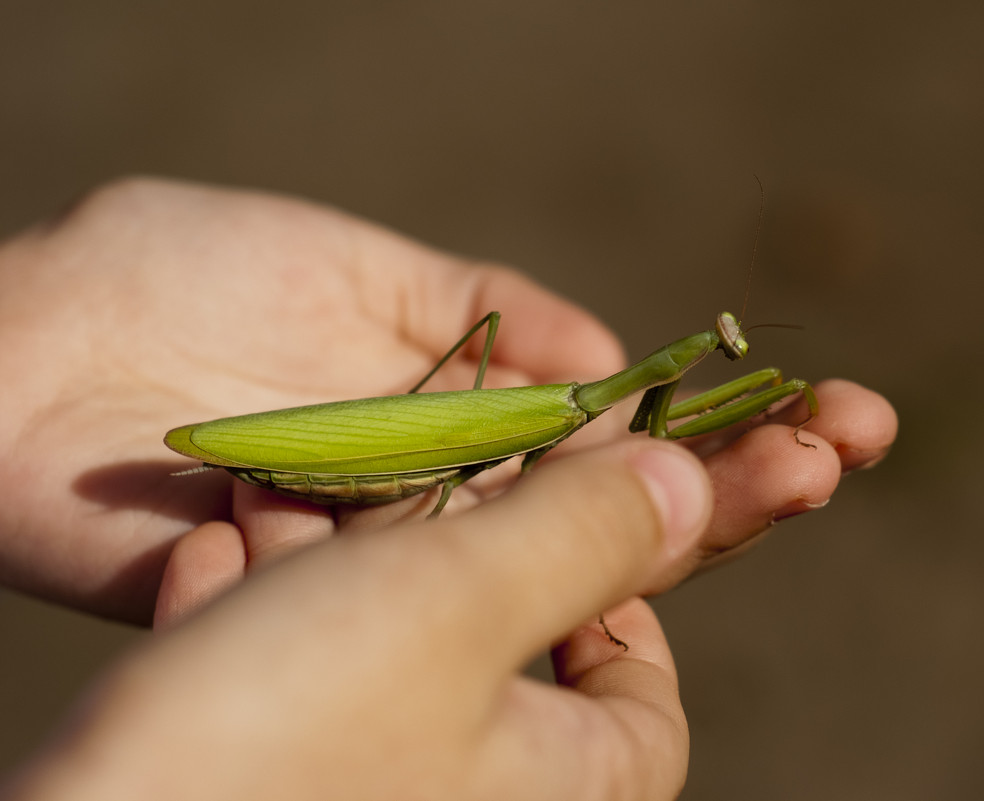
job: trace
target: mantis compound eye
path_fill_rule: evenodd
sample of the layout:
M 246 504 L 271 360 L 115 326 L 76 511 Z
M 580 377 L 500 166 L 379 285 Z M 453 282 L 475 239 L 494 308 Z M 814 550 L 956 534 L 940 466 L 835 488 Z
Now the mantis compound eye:
M 721 312 L 717 318 L 715 328 L 720 341 L 720 346 L 729 360 L 740 360 L 747 355 L 749 347 L 741 329 L 741 325 L 734 315 L 728 312 Z

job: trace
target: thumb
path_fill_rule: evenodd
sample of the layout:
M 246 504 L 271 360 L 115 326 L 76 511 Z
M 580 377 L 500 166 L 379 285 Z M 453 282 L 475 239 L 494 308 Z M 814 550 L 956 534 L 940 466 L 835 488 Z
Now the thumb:
M 711 489 L 701 463 L 689 451 L 670 443 L 640 438 L 578 453 L 546 464 L 522 479 L 513 491 L 467 514 L 433 522 L 435 536 L 455 544 L 457 571 L 453 581 L 460 616 L 458 631 L 469 629 L 477 643 L 500 642 L 504 659 L 521 661 L 565 635 L 585 620 L 631 596 L 666 590 L 687 575 L 688 555 L 710 519 Z

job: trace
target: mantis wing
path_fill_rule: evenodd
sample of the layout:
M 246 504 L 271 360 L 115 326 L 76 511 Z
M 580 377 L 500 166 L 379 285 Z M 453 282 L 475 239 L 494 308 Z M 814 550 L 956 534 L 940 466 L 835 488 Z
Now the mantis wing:
M 412 394 L 345 401 L 234 417 L 176 428 L 168 433 L 164 441 L 173 450 L 211 465 L 318 474 L 358 475 L 411 472 L 472 464 L 521 454 L 560 440 L 587 421 L 586 414 L 571 399 L 573 384 L 558 384 L 504 389 Z

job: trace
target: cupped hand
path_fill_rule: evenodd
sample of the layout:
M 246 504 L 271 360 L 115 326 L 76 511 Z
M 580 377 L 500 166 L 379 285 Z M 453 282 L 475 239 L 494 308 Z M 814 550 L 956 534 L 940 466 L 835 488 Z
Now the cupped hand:
M 163 577 L 158 620 L 169 623 L 242 576 L 247 568 L 341 529 L 368 530 L 426 510 L 432 499 L 414 499 L 386 509 L 332 515 L 240 485 L 222 471 L 181 479 L 169 475 L 189 464 L 164 450 L 161 435 L 175 425 L 245 412 L 406 391 L 468 326 L 491 308 L 504 313 L 486 386 L 594 379 L 621 367 L 621 352 L 613 336 L 589 315 L 512 272 L 443 254 L 335 210 L 268 195 L 146 180 L 115 183 L 88 195 L 58 219 L 9 241 L 0 251 L 0 373 L 16 391 L 1 395 L 0 468 L 10 501 L 0 510 L 2 582 L 29 592 L 121 619 L 148 621 Z M 809 426 L 817 451 L 795 445 L 786 425 L 767 425 L 704 453 L 715 488 L 716 513 L 688 569 L 743 544 L 779 518 L 826 503 L 842 470 L 877 460 L 894 438 L 895 416 L 882 398 L 853 384 L 820 384 L 821 415 Z M 470 387 L 477 347 L 436 375 L 429 389 Z M 614 416 L 604 415 L 569 443 L 574 447 L 621 436 Z M 456 491 L 449 515 L 498 489 L 475 482 Z M 795 425 L 803 414 L 790 408 L 773 420 Z
M 491 308 L 500 308 L 511 322 L 502 330 L 489 383 L 542 382 L 561 375 L 602 374 L 620 361 L 614 337 L 589 316 L 514 274 L 439 253 L 343 213 L 280 197 L 150 180 L 127 180 L 93 191 L 54 221 L 28 231 L 0 248 L 0 370 L 6 389 L 0 396 L 0 475 L 8 500 L 0 510 L 2 582 L 51 599 L 124 619 L 149 621 L 163 568 L 174 540 L 202 521 L 231 519 L 231 479 L 222 471 L 185 480 L 169 474 L 192 465 L 164 448 L 162 433 L 180 424 L 242 412 L 406 391 L 471 323 Z M 465 365 L 450 365 L 430 386 L 469 385 Z M 561 343 L 546 335 L 558 329 L 567 332 Z

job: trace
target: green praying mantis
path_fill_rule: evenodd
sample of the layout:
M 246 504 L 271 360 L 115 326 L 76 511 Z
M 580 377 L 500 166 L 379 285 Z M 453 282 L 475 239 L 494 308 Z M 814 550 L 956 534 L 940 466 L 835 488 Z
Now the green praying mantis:
M 728 311 L 718 315 L 713 329 L 690 335 L 662 347 L 630 367 L 599 381 L 483 390 L 482 386 L 501 316 L 495 310 L 476 323 L 407 394 L 335 402 L 232 417 L 175 428 L 167 433 L 164 443 L 174 451 L 202 461 L 204 466 L 186 472 L 221 467 L 245 482 L 289 496 L 325 504 L 385 504 L 441 486 L 441 494 L 429 517 L 440 515 L 455 488 L 484 471 L 522 455 L 521 473 L 529 470 L 547 452 L 607 410 L 642 391 L 643 395 L 628 430 L 670 440 L 710 433 L 749 419 L 786 397 L 801 392 L 809 405 L 810 415 L 792 434 L 804 447 L 816 447 L 800 441 L 798 431 L 819 412 L 812 386 L 800 379 L 785 380 L 777 368 L 762 369 L 675 404 L 672 398 L 684 375 L 717 348 L 730 360 L 744 359 L 749 349 L 739 320 Z M 420 389 L 471 337 L 487 324 L 486 339 L 472 390 L 420 393 Z M 600 622 L 613 643 L 629 647 L 611 633 L 602 618 Z M 692 418 L 671 428 L 669 422 Z
M 649 432 L 650 436 L 673 439 L 702 435 L 748 420 L 791 394 L 804 393 L 811 415 L 793 431 L 798 443 L 798 432 L 819 410 L 811 385 L 800 379 L 784 380 L 778 368 L 765 368 L 675 404 L 671 402 L 683 375 L 718 348 L 731 360 L 743 359 L 749 348 L 738 319 L 728 311 L 718 315 L 714 329 L 687 336 L 661 348 L 630 367 L 599 381 L 492 389 L 482 388 L 500 318 L 494 310 L 477 322 L 407 394 L 334 402 L 232 417 L 175 428 L 167 433 L 164 443 L 175 452 L 203 461 L 203 468 L 222 467 L 241 480 L 289 496 L 324 504 L 385 504 L 441 486 L 441 494 L 429 517 L 439 516 L 454 489 L 480 473 L 517 456 L 523 456 L 521 472 L 526 472 L 547 452 L 607 410 L 639 392 L 644 392 L 628 430 Z M 485 324 L 489 328 L 472 390 L 420 393 L 419 389 Z M 693 418 L 670 429 L 668 423 L 686 417 Z

